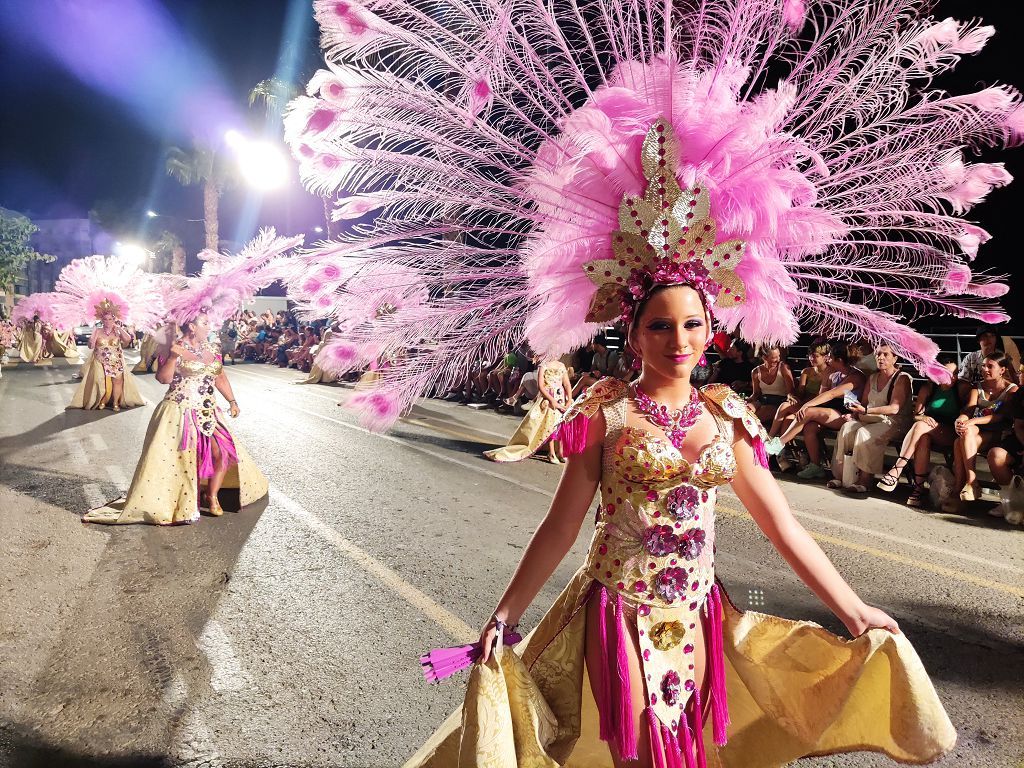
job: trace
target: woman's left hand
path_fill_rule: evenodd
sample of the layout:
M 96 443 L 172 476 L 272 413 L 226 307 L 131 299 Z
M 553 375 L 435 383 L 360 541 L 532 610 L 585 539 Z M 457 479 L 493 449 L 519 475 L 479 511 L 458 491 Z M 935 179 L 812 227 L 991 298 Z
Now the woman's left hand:
M 871 628 L 879 628 L 884 629 L 894 634 L 902 634 L 898 624 L 893 618 L 880 609 L 864 604 L 855 614 L 843 620 L 843 622 L 852 636 L 856 638 Z
M 240 413 L 240 409 L 236 403 L 231 403 L 229 410 L 230 416 L 233 418 L 237 418 Z

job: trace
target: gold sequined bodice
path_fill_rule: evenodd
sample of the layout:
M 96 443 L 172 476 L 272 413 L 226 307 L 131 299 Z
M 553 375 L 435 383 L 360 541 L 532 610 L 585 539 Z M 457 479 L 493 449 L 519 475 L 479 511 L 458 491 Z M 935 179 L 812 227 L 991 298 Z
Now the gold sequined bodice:
M 195 411 L 199 428 L 207 436 L 212 434 L 217 424 L 218 414 L 216 401 L 215 378 L 222 372 L 222 361 L 218 354 L 212 362 L 205 362 L 201 360 L 191 360 L 179 357 L 176 364 L 174 375 L 164 399 L 177 403 L 186 409 Z M 205 347 L 212 352 L 217 348 L 209 344 Z
M 121 342 L 117 337 L 112 338 L 105 335 L 98 335 L 94 349 L 94 354 L 102 366 L 105 376 L 116 378 L 124 373 L 124 361 Z
M 628 397 L 624 390 L 622 396 L 601 406 L 607 427 L 601 484 L 601 505 L 588 567 L 596 579 L 642 605 L 667 608 L 700 603 L 714 582 L 714 509 L 717 486 L 730 482 L 735 472 L 731 421 L 715 417 L 718 432 L 693 462 L 687 460 L 669 440 L 646 429 L 625 425 Z

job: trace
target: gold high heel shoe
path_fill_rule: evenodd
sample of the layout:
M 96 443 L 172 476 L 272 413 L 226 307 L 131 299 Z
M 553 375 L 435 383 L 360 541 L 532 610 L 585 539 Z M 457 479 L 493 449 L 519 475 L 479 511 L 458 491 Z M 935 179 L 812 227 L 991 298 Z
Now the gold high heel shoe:
M 211 497 L 209 503 L 209 515 L 218 517 L 223 515 L 224 511 L 219 502 L 216 498 Z

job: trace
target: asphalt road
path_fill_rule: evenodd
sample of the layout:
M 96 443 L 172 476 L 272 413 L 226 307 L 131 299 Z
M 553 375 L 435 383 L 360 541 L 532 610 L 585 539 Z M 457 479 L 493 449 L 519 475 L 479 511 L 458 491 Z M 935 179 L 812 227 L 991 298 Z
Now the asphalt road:
M 497 466 L 479 455 L 511 435 L 516 419 L 438 401 L 424 402 L 388 436 L 365 433 L 337 403 L 350 395 L 344 386 L 295 386 L 298 374 L 261 365 L 227 367 L 242 412 L 234 430 L 272 482 L 270 498 L 245 511 L 179 528 L 84 526 L 77 519 L 84 510 L 123 493 L 131 479 L 152 406 L 114 414 L 63 410 L 73 392 L 70 367 L 4 367 L 0 396 L 0 766 L 399 766 L 462 700 L 461 680 L 426 686 L 416 659 L 424 649 L 474 639 L 477 627 L 490 613 L 534 528 L 546 510 L 560 469 L 539 461 Z M 958 747 L 938 765 L 1001 768 L 1019 765 L 1024 754 L 1024 531 L 989 517 L 918 513 L 888 499 L 852 500 L 818 486 L 786 482 L 783 488 L 801 519 L 864 598 L 892 613 L 916 646 L 960 734 Z M 842 629 L 781 561 L 735 499 L 726 494 L 719 512 L 719 573 L 737 605 L 819 622 L 836 632 Z M 590 535 L 585 525 L 576 545 L 526 616 L 523 626 L 532 627 L 580 563 Z M 859 754 L 803 762 L 815 766 L 892 766 L 878 755 Z M 155 404 L 164 390 L 151 376 L 140 376 L 140 389 Z

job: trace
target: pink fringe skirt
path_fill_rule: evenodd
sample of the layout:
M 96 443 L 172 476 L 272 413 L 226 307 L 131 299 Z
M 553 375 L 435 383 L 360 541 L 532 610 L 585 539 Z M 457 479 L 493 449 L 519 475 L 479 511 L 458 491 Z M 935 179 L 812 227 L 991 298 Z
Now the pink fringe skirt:
M 594 694 L 600 717 L 600 737 L 625 760 L 638 760 L 638 739 L 635 730 L 630 677 L 626 644 L 631 642 L 623 612 L 622 595 L 615 596 L 614 619 L 606 615 L 610 596 L 605 586 L 595 585 L 598 589 L 590 599 L 599 599 L 602 619 L 599 634 L 602 657 L 600 685 L 595 686 Z M 656 768 L 706 768 L 706 756 L 703 738 L 703 705 L 700 685 L 698 683 L 676 729 L 671 729 L 659 720 L 653 707 L 645 708 L 640 726 L 648 729 L 652 765 Z M 720 745 L 726 744 L 729 723 L 722 628 L 722 606 L 719 588 L 715 583 L 709 592 L 703 608 L 711 716 L 715 743 Z
M 215 471 L 227 468 L 238 463 L 238 459 L 232 437 L 219 422 L 212 435 L 207 436 L 199 429 L 198 416 L 195 410 L 185 411 L 180 450 L 185 451 L 194 445 L 196 450 L 198 479 L 207 479 L 212 477 Z M 220 462 L 215 465 L 213 446 L 215 441 L 220 451 Z

